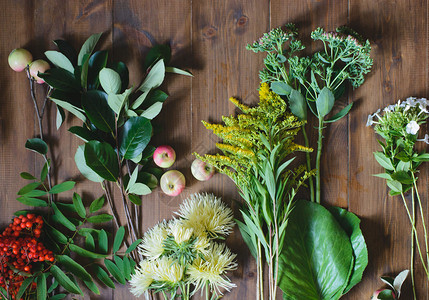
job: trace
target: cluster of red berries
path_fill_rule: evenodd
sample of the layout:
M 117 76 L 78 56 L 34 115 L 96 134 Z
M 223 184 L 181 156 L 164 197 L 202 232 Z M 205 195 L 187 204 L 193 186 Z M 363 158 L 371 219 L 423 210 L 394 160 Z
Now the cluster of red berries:
M 44 247 L 43 243 L 36 241 L 40 237 L 43 224 L 43 220 L 41 216 L 37 216 L 33 214 L 27 214 L 14 218 L 13 222 L 8 226 L 0 236 L 0 284 L 14 299 L 21 285 L 25 278 L 21 272 L 30 273 L 33 267 L 32 263 L 47 261 L 54 262 L 54 256 L 52 252 Z M 35 282 L 31 287 L 36 288 Z

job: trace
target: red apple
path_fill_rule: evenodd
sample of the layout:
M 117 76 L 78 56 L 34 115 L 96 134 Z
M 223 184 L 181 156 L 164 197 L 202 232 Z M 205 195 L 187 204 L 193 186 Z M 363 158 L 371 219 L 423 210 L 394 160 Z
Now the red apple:
M 185 179 L 184 175 L 180 172 L 176 170 L 170 170 L 163 174 L 160 180 L 160 184 L 162 191 L 166 194 L 170 196 L 176 196 L 178 195 L 184 190 L 185 186 Z
M 49 63 L 43 60 L 39 59 L 32 62 L 29 67 L 29 71 L 31 76 L 37 83 L 42 84 L 45 82 L 42 78 L 38 77 L 38 72 L 43 73 L 47 70 L 51 68 L 50 67 Z
M 175 161 L 176 157 L 176 154 L 173 148 L 167 145 L 163 145 L 158 147 L 157 147 L 153 155 L 153 159 L 156 165 L 162 168 L 168 168 L 172 166 Z
M 33 58 L 31 53 L 27 50 L 22 48 L 18 48 L 13 50 L 12 51 L 8 57 L 8 62 L 11 68 L 15 71 L 20 72 L 24 70 L 27 66 L 29 64 L 30 64 Z
M 197 158 L 192 162 L 191 167 L 191 172 L 194 177 L 198 180 L 200 181 L 204 181 L 208 180 L 214 175 L 215 171 L 215 167 Z

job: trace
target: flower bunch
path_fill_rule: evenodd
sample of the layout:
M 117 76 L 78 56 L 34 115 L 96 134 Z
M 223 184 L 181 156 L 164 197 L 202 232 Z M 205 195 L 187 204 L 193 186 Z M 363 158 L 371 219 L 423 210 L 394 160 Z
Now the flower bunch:
M 138 297 L 149 291 L 156 293 L 162 293 L 165 299 L 175 299 L 179 297 L 186 300 L 199 291 L 206 293 L 207 299 L 211 294 L 211 299 L 218 299 L 222 294 L 223 289 L 228 291 L 235 286 L 225 275 L 228 271 L 236 270 L 235 255 L 222 243 L 218 243 L 215 239 L 222 239 L 230 233 L 234 225 L 232 210 L 222 203 L 220 199 L 211 194 L 193 194 L 180 205 L 178 214 L 179 218 L 161 222 L 145 233 L 142 243 L 138 246 L 140 254 L 145 257 L 140 263 L 130 281 L 131 285 L 131 292 Z
M 294 143 L 294 139 L 303 123 L 290 113 L 286 111 L 288 105 L 279 95 L 271 91 L 267 83 L 262 83 L 259 92 L 259 105 L 252 107 L 246 106 L 234 98 L 229 99 L 244 113 L 235 117 L 231 116 L 222 118 L 225 124 L 210 124 L 203 121 L 205 127 L 221 138 L 224 142 L 215 144 L 224 154 L 196 156 L 202 160 L 216 167 L 218 171 L 227 175 L 234 181 L 247 205 L 241 209 L 244 222 L 237 221 L 242 235 L 252 254 L 257 259 L 258 267 L 258 297 L 263 300 L 263 264 L 264 258 L 268 265 L 269 291 L 270 299 L 275 299 L 279 270 L 279 260 L 283 245 L 287 223 L 294 204 L 294 198 L 298 189 L 312 172 L 305 172 L 305 166 L 300 166 L 293 171 L 288 167 L 295 158 L 287 159 L 289 155 L 296 151 L 312 151 L 312 149 Z
M 392 196 L 400 194 L 412 227 L 411 250 L 412 258 L 414 254 L 414 242 L 416 243 L 417 249 L 428 279 L 429 279 L 429 271 L 428 236 L 420 197 L 417 184 L 417 178 L 418 168 L 422 162 L 429 161 L 429 154 L 420 151 L 416 149 L 415 145 L 418 141 L 429 143 L 429 137 L 427 133 L 423 139 L 418 139 L 418 135 L 421 125 L 426 123 L 429 113 L 428 109 L 429 101 L 423 98 L 421 99 L 411 97 L 402 102 L 398 100 L 397 104 L 387 106 L 383 110 L 379 109 L 375 113 L 368 115 L 367 126 L 374 126 L 374 130 L 381 136 L 383 140 L 378 140 L 383 150 L 379 152 L 373 152 L 378 163 L 384 168 L 385 172 L 374 176 L 385 179 Z M 417 198 L 419 208 L 425 237 L 425 248 L 426 258 L 423 257 L 423 250 L 418 238 L 415 226 L 416 219 L 415 214 L 415 198 Z M 405 197 L 405 193 L 411 190 L 411 211 L 408 206 Z M 414 290 L 413 262 L 411 263 L 411 275 Z

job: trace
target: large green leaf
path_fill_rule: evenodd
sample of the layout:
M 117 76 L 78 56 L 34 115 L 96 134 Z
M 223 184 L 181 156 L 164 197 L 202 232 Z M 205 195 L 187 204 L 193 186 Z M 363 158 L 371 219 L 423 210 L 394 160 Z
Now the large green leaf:
M 349 237 L 350 239 L 353 250 L 354 261 L 353 270 L 346 288 L 342 293 L 344 294 L 348 292 L 351 288 L 361 281 L 363 273 L 368 263 L 368 253 L 366 244 L 362 232 L 360 228 L 360 220 L 357 216 L 350 212 L 346 210 L 339 207 L 330 207 L 329 210 Z
M 280 95 L 289 95 L 292 90 L 292 87 L 289 85 L 287 83 L 278 81 L 279 82 L 272 82 L 271 85 L 271 90 L 277 94 Z
M 47 296 L 47 292 L 46 273 L 43 273 L 39 275 L 36 280 L 37 286 L 37 300 L 46 300 Z
M 58 262 L 63 266 L 64 266 L 67 271 L 70 272 L 81 279 L 85 281 L 89 281 L 93 279 L 92 278 L 91 275 L 87 272 L 85 268 L 83 267 L 73 259 L 66 255 L 56 255 L 55 257 Z
M 131 159 L 135 157 L 141 153 L 145 148 L 149 142 L 152 134 L 152 128 L 151 124 L 149 120 L 143 117 L 132 117 L 124 124 L 120 138 L 120 147 L 119 151 L 120 155 L 127 159 Z
M 113 111 L 118 115 L 119 115 L 122 109 L 122 108 L 127 101 L 132 91 L 132 88 L 128 89 L 123 93 L 121 94 L 109 94 L 108 97 L 108 104 Z
M 105 132 L 115 132 L 115 117 L 114 113 L 108 104 L 108 98 L 107 94 L 101 91 L 96 90 L 92 90 L 87 92 L 82 95 L 82 106 L 91 122 L 99 129 Z
M 44 73 L 39 73 L 38 76 L 44 79 L 47 84 L 56 89 L 67 92 L 79 92 L 81 87 L 80 82 L 76 80 L 73 73 L 61 68 L 53 68 L 48 70 Z
M 109 181 L 116 181 L 118 177 L 119 173 L 119 168 L 118 163 L 117 156 L 115 151 L 110 144 L 106 143 L 102 143 L 97 141 L 91 141 L 86 143 L 84 149 L 84 155 L 86 164 L 90 168 L 96 173 L 103 178 Z
M 107 94 L 117 94 L 121 89 L 121 80 L 120 76 L 115 70 L 108 68 L 104 68 L 100 71 L 99 75 L 99 79 L 102 87 Z
M 86 163 L 85 157 L 84 154 L 85 145 L 79 145 L 77 149 L 75 156 L 75 162 L 77 167 L 81 173 L 83 175 L 88 179 L 94 182 L 102 182 L 104 179 L 91 169 Z
M 146 69 L 148 68 L 158 60 L 162 58 L 165 62 L 165 64 L 168 64 L 171 58 L 171 50 L 169 46 L 167 45 L 162 44 L 158 44 L 158 45 L 153 46 L 149 51 L 145 58 L 144 67 Z
M 28 149 L 38 153 L 42 155 L 46 155 L 48 151 L 48 147 L 46 143 L 42 139 L 38 138 L 27 139 L 25 146 Z
M 60 107 L 68 111 L 84 122 L 86 122 L 86 117 L 83 110 L 80 108 L 66 101 L 60 99 L 54 98 L 58 96 L 54 95 L 55 92 L 57 92 L 57 91 L 53 91 L 50 97 L 50 99 Z
M 59 283 L 63 288 L 72 293 L 79 294 L 81 293 L 80 289 L 76 285 L 58 266 L 52 264 L 51 268 L 51 272 L 53 276 Z
M 163 106 L 162 102 L 156 102 L 143 112 L 140 116 L 144 117 L 150 120 L 154 119 L 161 111 Z
M 74 68 L 72 64 L 68 58 L 63 54 L 61 52 L 55 51 L 46 51 L 45 54 L 48 59 L 56 66 L 59 68 L 60 68 L 64 69 L 72 73 L 74 72 Z
M 103 33 L 98 33 L 90 36 L 85 42 L 81 48 L 81 49 L 78 56 L 78 65 L 82 65 L 85 53 L 91 55 L 95 48 L 97 43 L 99 40 L 102 34 Z
M 102 51 L 98 51 L 93 54 L 89 59 L 88 64 L 88 89 L 97 89 L 99 86 L 99 74 L 102 69 L 107 65 L 108 51 L 104 50 Z
M 73 65 L 76 65 L 77 61 L 77 55 L 76 51 L 67 41 L 58 39 L 59 40 L 54 40 L 54 44 L 57 46 L 61 53 L 63 53 L 70 61 Z
M 152 89 L 159 87 L 162 83 L 164 79 L 165 75 L 165 67 L 163 59 L 161 59 L 152 67 L 141 86 L 139 88 L 143 93 L 147 93 Z M 132 106 L 133 110 L 134 109 L 138 108 L 143 100 L 140 102 L 141 101 L 136 101 Z
M 122 85 L 121 92 L 124 92 L 127 87 L 128 87 L 129 81 L 129 72 L 127 66 L 122 62 L 116 62 L 111 65 L 111 68 L 117 72 L 120 76 Z
M 324 117 L 332 110 L 335 100 L 334 93 L 326 87 L 324 87 L 321 91 L 316 100 L 316 103 L 317 111 L 319 118 L 323 118 Z
M 312 202 L 304 201 L 298 201 L 290 216 L 285 233 L 286 237 L 280 258 L 279 281 L 279 286 L 285 294 L 285 299 L 294 299 L 319 300 L 338 299 L 348 284 L 353 261 L 353 253 L 350 239 L 329 211 L 320 205 Z

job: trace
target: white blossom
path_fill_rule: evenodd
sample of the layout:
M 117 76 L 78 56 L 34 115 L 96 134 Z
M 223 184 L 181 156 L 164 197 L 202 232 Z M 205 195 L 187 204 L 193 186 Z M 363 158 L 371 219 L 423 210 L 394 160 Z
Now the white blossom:
M 427 134 L 424 135 L 426 136 L 422 139 L 417 139 L 417 141 L 421 141 L 426 143 L 429 144 L 429 135 Z
M 411 134 L 413 135 L 417 134 L 417 133 L 420 128 L 420 127 L 416 121 L 410 121 L 406 126 L 406 132 L 407 134 Z
M 380 116 L 378 114 L 381 110 L 379 109 L 373 114 L 368 115 L 367 123 L 366 124 L 367 127 L 372 126 L 374 124 L 379 124 L 376 122 L 374 122 L 374 117 L 378 117 L 380 120 Z

